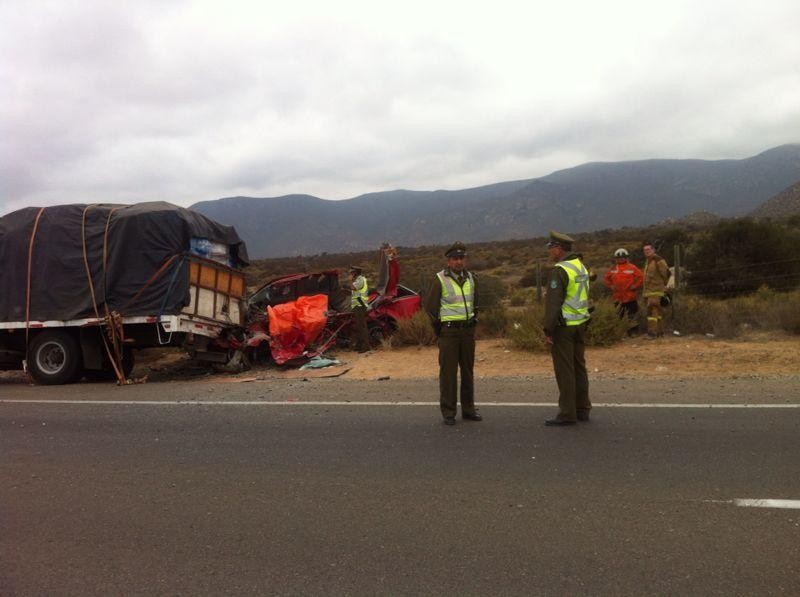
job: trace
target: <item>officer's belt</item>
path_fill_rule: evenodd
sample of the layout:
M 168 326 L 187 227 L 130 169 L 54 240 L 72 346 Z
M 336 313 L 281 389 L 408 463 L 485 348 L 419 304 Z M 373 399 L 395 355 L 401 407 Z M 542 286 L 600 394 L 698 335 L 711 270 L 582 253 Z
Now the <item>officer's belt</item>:
M 475 319 L 467 321 L 466 320 L 462 321 L 447 321 L 442 323 L 442 327 L 453 328 L 465 328 L 472 327 L 475 323 Z

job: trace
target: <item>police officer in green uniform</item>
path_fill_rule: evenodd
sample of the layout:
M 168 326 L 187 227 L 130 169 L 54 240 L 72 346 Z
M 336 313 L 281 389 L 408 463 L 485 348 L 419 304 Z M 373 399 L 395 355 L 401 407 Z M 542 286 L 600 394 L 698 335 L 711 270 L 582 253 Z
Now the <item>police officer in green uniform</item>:
M 475 350 L 475 293 L 476 287 L 475 276 L 465 268 L 467 252 L 464 244 L 458 240 L 445 252 L 448 262 L 447 268 L 437 273 L 431 284 L 425 303 L 425 310 L 431 319 L 438 336 L 439 364 L 440 410 L 446 425 L 454 425 L 457 411 L 458 377 L 459 368 L 461 377 L 460 392 L 462 419 L 481 422 L 482 417 L 476 408 L 474 401 L 474 378 L 473 374 Z
M 350 270 L 351 282 L 351 308 L 354 315 L 354 325 L 355 347 L 358 352 L 365 352 L 369 350 L 369 340 L 367 322 L 368 300 L 368 284 L 366 278 L 362 273 L 363 269 L 358 266 L 351 266 Z
M 546 426 L 564 426 L 573 425 L 578 421 L 588 421 L 591 408 L 587 370 L 584 357 L 586 328 L 590 317 L 588 302 L 589 294 L 589 272 L 577 254 L 572 252 L 573 238 L 551 230 L 547 248 L 550 259 L 555 263 L 548 284 L 545 307 L 544 332 L 550 347 L 559 394 L 559 411 L 556 417 L 545 421 Z

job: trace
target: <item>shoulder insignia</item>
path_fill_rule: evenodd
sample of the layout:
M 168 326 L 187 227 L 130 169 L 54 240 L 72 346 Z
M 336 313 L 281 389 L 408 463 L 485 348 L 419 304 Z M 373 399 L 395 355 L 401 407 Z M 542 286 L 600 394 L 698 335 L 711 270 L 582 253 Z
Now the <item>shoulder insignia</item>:
M 555 289 L 558 287 L 558 283 L 557 280 L 553 279 L 552 281 L 551 279 L 550 287 L 551 289 Z

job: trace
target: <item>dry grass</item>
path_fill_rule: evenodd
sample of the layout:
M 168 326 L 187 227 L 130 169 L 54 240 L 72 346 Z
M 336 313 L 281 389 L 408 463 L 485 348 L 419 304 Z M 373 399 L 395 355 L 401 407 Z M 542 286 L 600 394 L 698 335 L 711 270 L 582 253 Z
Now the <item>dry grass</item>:
M 751 295 L 728 299 L 711 299 L 694 296 L 678 296 L 673 312 L 673 327 L 683 333 L 710 334 L 723 338 L 733 338 L 748 330 L 782 330 L 795 334 L 800 334 L 800 291 L 780 293 L 763 287 Z
M 413 345 L 424 346 L 429 346 L 437 343 L 437 338 L 429 318 L 423 311 L 418 311 L 412 318 L 398 320 L 397 324 L 397 328 L 390 340 L 391 346 Z

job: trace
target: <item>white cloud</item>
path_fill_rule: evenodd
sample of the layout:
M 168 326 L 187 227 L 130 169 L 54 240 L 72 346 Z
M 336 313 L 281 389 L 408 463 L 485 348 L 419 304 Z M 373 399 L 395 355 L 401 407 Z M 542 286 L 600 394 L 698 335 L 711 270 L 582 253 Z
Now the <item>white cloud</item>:
M 778 144 L 800 141 L 800 46 L 795 30 L 800 14 L 796 1 L 647 3 L 627 1 L 554 3 L 498 1 L 474 9 L 462 2 L 405 2 L 387 10 L 380 2 L 336 2 L 204 2 L 82 3 L 6 1 L 0 4 L 0 79 L 5 99 L 0 105 L 0 178 L 3 190 L 0 212 L 32 204 L 163 199 L 182 204 L 236 194 L 267 196 L 296 192 L 336 199 L 399 187 L 419 189 L 454 188 L 538 176 L 585 161 L 667 157 L 744 157 Z

